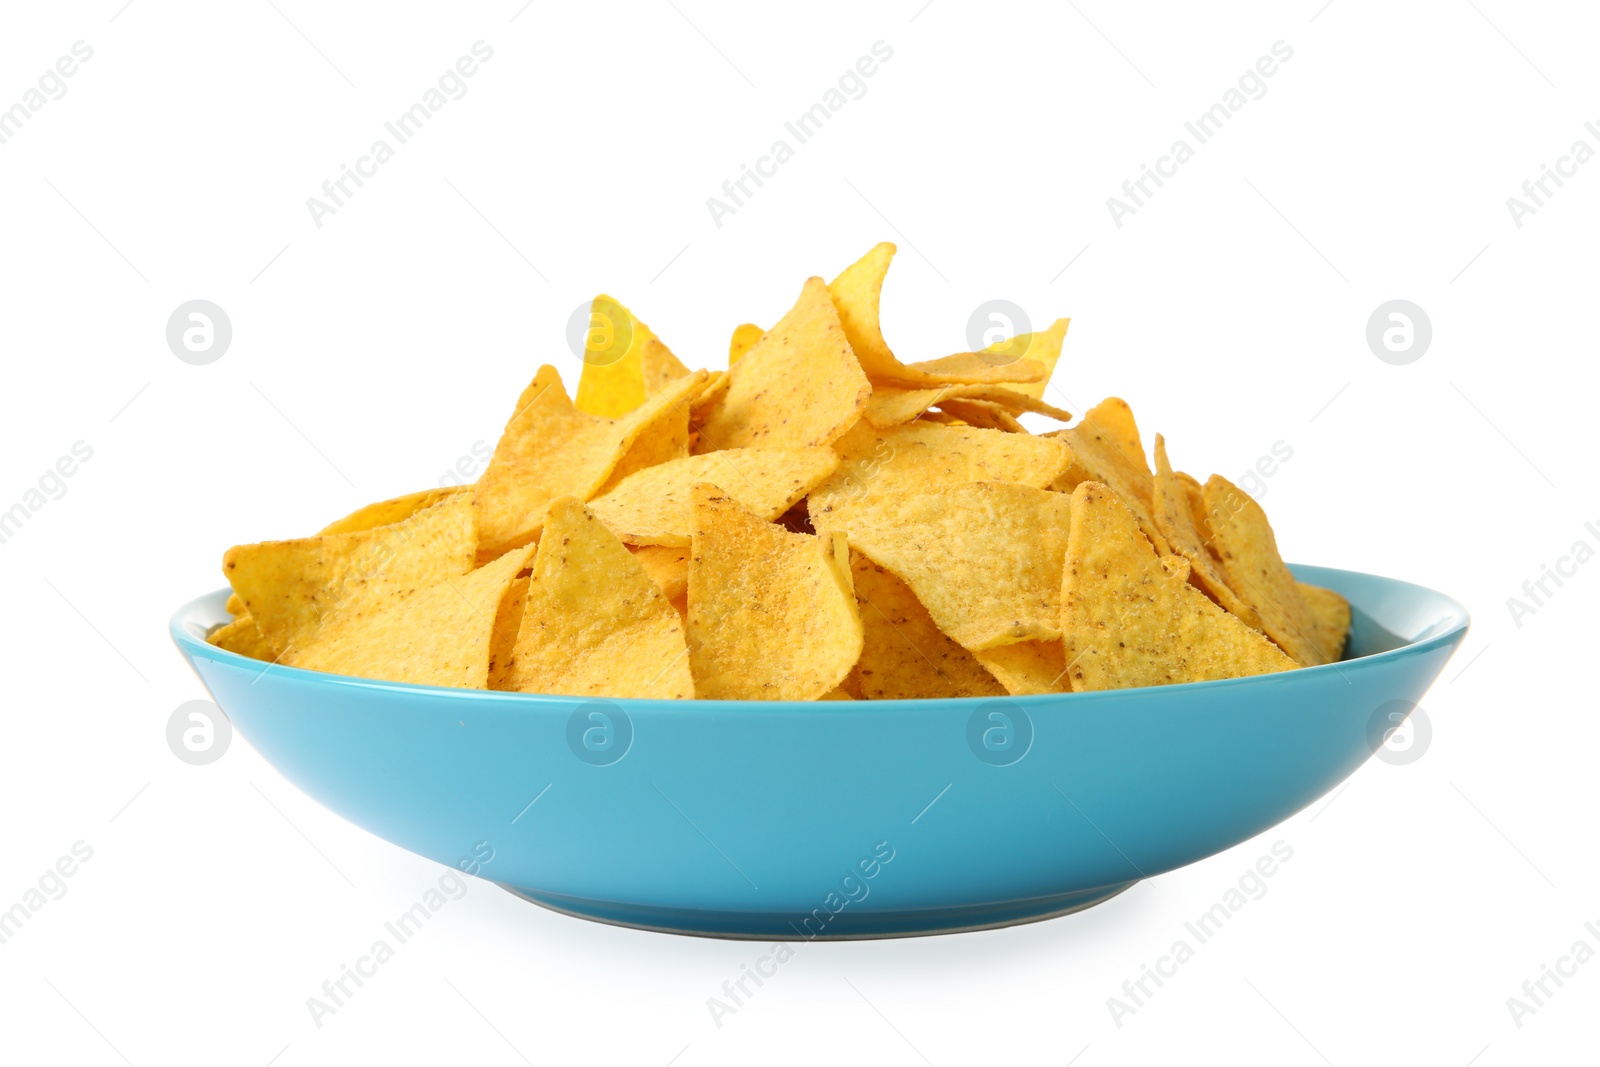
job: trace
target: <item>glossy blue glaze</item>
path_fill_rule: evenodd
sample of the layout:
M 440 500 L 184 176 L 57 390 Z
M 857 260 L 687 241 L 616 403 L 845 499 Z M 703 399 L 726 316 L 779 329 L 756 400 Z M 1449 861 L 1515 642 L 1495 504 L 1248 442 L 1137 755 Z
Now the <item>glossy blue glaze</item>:
M 209 646 L 203 633 L 226 618 L 224 590 L 186 604 L 171 620 L 173 639 L 239 732 L 294 784 L 335 813 L 407 849 L 455 867 L 493 850 L 479 873 L 547 906 L 598 920 L 699 934 L 768 938 L 892 936 L 1011 924 L 1055 915 L 1101 901 L 1137 881 L 1204 858 L 1260 833 L 1326 794 L 1373 753 L 1377 710 L 1392 700 L 1419 702 L 1467 631 L 1467 612 L 1449 597 L 1411 584 L 1354 572 L 1301 566 L 1296 575 L 1345 594 L 1355 610 L 1350 647 L 1341 663 L 1252 678 L 1144 689 L 986 700 L 778 703 L 585 699 L 392 684 L 266 665 Z

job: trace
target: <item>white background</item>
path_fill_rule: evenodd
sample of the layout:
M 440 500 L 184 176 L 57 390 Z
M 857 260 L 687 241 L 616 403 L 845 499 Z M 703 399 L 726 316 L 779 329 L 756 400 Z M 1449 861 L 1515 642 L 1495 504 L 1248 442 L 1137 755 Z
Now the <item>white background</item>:
M 4 353 L 0 511 L 18 501 L 79 440 L 94 454 L 0 551 L 5 677 L 0 908 L 11 906 L 80 839 L 94 855 L 0 952 L 0 1058 L 10 1062 L 281 1065 L 349 1062 L 1083 1064 L 1179 1062 L 1485 1064 L 1593 1061 L 1600 962 L 1589 963 L 1519 1028 L 1505 1003 L 1596 923 L 1594 641 L 1600 562 L 1589 563 L 1518 627 L 1505 603 L 1600 521 L 1594 466 L 1596 161 L 1516 227 L 1505 202 L 1600 119 L 1592 10 L 1489 0 L 1269 4 L 727 3 L 381 5 L 101 0 L 71 5 L 7 5 L 0 34 L 0 108 L 16 102 L 79 39 L 94 55 L 0 151 L 0 348 Z M 165 634 L 174 606 L 220 584 L 219 555 L 230 543 L 303 534 L 367 501 L 426 486 L 496 432 L 541 361 L 577 380 L 564 332 L 571 311 L 601 289 L 631 305 L 689 365 L 722 366 L 732 326 L 776 321 L 811 274 L 830 276 L 882 238 L 901 246 L 885 299 L 888 338 L 906 360 L 960 352 L 971 309 L 995 296 L 1073 323 L 1052 398 L 1074 410 L 1122 394 L 1185 470 L 1238 477 L 1280 440 L 1293 449 L 1263 495 L 1288 558 L 1401 576 L 1452 593 L 1474 612 L 1473 632 L 1424 703 L 1434 738 L 1415 763 L 1368 762 L 1340 792 L 1263 836 L 1074 917 L 1003 931 L 895 942 L 809 945 L 720 1029 L 705 1004 L 759 946 L 631 932 L 560 917 L 476 881 L 338 1013 L 315 1027 L 305 1003 L 443 871 L 335 818 L 299 794 L 242 741 L 207 768 L 179 763 L 163 738 L 173 708 L 204 693 Z M 1106 1005 L 1280 838 L 1295 850 L 1268 887 L 1120 1028 Z M 1294 56 L 1143 208 L 1116 227 L 1105 203 L 1281 39 Z M 894 56 L 744 207 L 715 226 L 705 203 L 881 39 Z M 480 39 L 493 60 L 320 229 L 305 206 Z M 164 342 L 168 314 L 194 297 L 218 302 L 233 321 L 232 347 L 209 367 L 180 363 Z M 1432 347 L 1408 367 L 1381 363 L 1364 341 L 1368 314 L 1394 297 L 1416 301 L 1432 319 Z

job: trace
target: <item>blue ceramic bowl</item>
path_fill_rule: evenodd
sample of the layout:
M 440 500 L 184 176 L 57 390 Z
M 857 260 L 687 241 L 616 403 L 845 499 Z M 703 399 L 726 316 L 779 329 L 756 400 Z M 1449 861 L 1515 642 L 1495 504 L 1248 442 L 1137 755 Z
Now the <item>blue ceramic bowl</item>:
M 1447 596 L 1408 583 L 1342 570 L 1296 566 L 1298 578 L 1341 591 L 1354 606 L 1350 645 L 1344 662 L 1279 674 L 1156 688 L 1015 698 L 801 703 L 602 700 L 394 684 L 266 665 L 205 644 L 207 628 L 227 620 L 224 590 L 185 604 L 170 623 L 175 642 L 240 733 L 287 778 L 330 810 L 403 848 L 490 879 L 541 905 L 589 919 L 666 931 L 764 939 L 884 937 L 1002 926 L 1064 914 L 1103 901 L 1136 882 L 1222 851 L 1269 828 L 1323 796 L 1375 752 L 1398 710 L 1419 702 L 1467 631 L 1468 613 Z

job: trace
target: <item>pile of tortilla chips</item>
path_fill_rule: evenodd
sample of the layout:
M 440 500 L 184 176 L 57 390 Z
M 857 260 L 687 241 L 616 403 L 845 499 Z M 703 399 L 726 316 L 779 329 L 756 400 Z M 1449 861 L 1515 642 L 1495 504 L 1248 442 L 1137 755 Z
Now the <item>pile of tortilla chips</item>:
M 770 700 L 935 698 L 1096 690 L 1240 677 L 1339 660 L 1351 617 L 1340 595 L 1293 579 L 1259 503 L 1220 476 L 1201 481 L 1174 469 L 1158 434 L 1151 464 L 1129 405 L 1110 397 L 1064 429 L 1036 435 L 1021 424 L 1024 412 L 1068 423 L 1073 416 L 1043 399 L 1066 337 L 1067 319 L 980 351 L 905 363 L 890 350 L 879 325 L 879 296 L 895 247 L 882 243 L 832 281 L 807 279 L 790 311 L 768 330 L 747 323 L 733 331 L 727 371 L 690 371 L 646 325 L 610 296 L 597 297 L 575 402 L 553 367 L 543 366 L 517 400 L 491 460 L 474 486 L 426 491 L 366 506 L 309 537 L 233 547 L 224 557 L 234 619 L 210 634 L 214 645 L 267 662 L 389 681 L 580 696 Z

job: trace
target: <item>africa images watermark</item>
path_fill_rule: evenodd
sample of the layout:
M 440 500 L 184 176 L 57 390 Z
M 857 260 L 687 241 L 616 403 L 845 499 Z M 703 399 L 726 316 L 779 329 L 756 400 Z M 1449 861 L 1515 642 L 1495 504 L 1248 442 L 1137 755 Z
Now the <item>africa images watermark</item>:
M 1513 196 L 1507 198 L 1506 205 L 1514 226 L 1518 229 L 1523 227 L 1527 218 L 1537 213 L 1565 184 L 1563 179 L 1576 177 L 1580 166 L 1596 157 L 1596 149 L 1587 141 L 1581 138 L 1573 142 L 1567 153 L 1557 158 L 1554 167 L 1542 163 L 1540 176 L 1522 182 L 1521 191 L 1525 199 Z M 1583 127 L 1589 135 L 1600 141 L 1600 124 L 1590 120 Z
M 1523 598 L 1515 596 L 1507 598 L 1506 604 L 1516 628 L 1522 628 L 1524 618 L 1534 614 L 1547 603 L 1564 584 L 1563 579 L 1573 579 L 1578 573 L 1578 568 L 1595 557 L 1597 551 L 1585 538 L 1580 538 L 1572 544 L 1568 553 L 1556 558 L 1553 568 L 1550 564 L 1541 563 L 1541 574 L 1536 578 L 1525 580 L 1521 590 Z M 1584 530 L 1600 543 L 1600 525 L 1593 521 L 1585 523 Z
M 1542 963 L 1539 977 L 1524 981 L 1521 988 L 1522 996 L 1507 997 L 1506 1006 L 1516 1028 L 1521 1029 L 1527 1016 L 1535 1015 L 1565 985 L 1564 979 L 1571 979 L 1577 976 L 1578 968 L 1596 958 L 1596 950 L 1586 939 L 1580 938 L 1571 945 L 1569 951 L 1556 959 L 1554 966 Z M 1584 923 L 1585 932 L 1600 942 L 1600 925 L 1593 921 Z
M 1113 1021 L 1119 1030 L 1124 1024 L 1123 1020 L 1145 1007 L 1167 980 L 1177 976 L 1180 966 L 1195 958 L 1197 948 L 1214 938 L 1249 901 L 1262 899 L 1268 892 L 1267 880 L 1294 856 L 1294 849 L 1282 839 L 1271 844 L 1270 854 L 1264 854 L 1237 879 L 1236 885 L 1226 890 L 1219 901 L 1183 927 L 1194 942 L 1182 937 L 1176 940 L 1166 953 L 1156 958 L 1154 966 L 1141 963 L 1139 977 L 1123 981 L 1120 997 L 1114 995 L 1107 998 L 1106 1005 Z
M 827 891 L 821 903 L 796 924 L 790 924 L 803 942 L 809 942 L 825 934 L 828 923 L 851 904 L 865 900 L 872 890 L 870 884 L 895 857 L 896 852 L 886 839 L 874 844 L 870 854 L 861 858 L 841 875 L 836 884 Z M 719 1030 L 723 1026 L 725 1017 L 735 1014 L 751 1000 L 768 979 L 775 977 L 780 966 L 794 957 L 796 949 L 786 942 L 774 942 L 769 951 L 749 964 L 741 964 L 739 977 L 723 981 L 721 997 L 707 997 L 706 1005 L 712 1021 Z
M 867 80 L 895 55 L 893 48 L 881 39 L 871 45 L 870 54 L 861 56 L 838 77 L 835 87 L 827 89 L 821 99 L 793 120 L 784 123 L 784 128 L 796 145 L 781 137 L 775 140 L 764 155 L 757 158 L 754 165 L 742 164 L 739 176 L 724 182 L 721 189 L 722 197 L 712 196 L 705 201 L 713 223 L 720 229 L 726 216 L 735 214 L 764 184 L 764 179 L 773 179 L 781 165 L 795 157 L 796 146 L 809 142 L 850 100 L 861 100 L 868 91 Z
M 452 869 L 439 876 L 437 883 L 424 891 L 419 900 L 393 920 L 382 924 L 387 937 L 376 938 L 366 953 L 356 958 L 353 966 L 341 962 L 339 975 L 322 983 L 321 996 L 312 995 L 306 999 L 306 1007 L 317 1029 L 324 1027 L 326 1017 L 335 1014 L 349 1002 L 367 981 L 377 976 L 380 967 L 393 959 L 399 946 L 406 944 L 450 901 L 459 901 L 467 894 L 470 878 L 478 876 L 483 866 L 493 860 L 496 851 L 488 841 L 474 843 L 470 854 L 459 859 L 456 866 L 469 878 L 463 878 Z
M 1106 204 L 1112 221 L 1119 230 L 1125 217 L 1135 214 L 1154 194 L 1151 183 L 1158 189 L 1165 184 L 1163 180 L 1176 177 L 1179 167 L 1194 158 L 1197 146 L 1203 145 L 1221 132 L 1225 124 L 1251 100 L 1259 100 L 1268 93 L 1267 80 L 1279 71 L 1281 63 L 1286 63 L 1295 55 L 1292 47 L 1280 40 L 1270 45 L 1270 55 L 1263 55 L 1238 78 L 1236 85 L 1225 91 L 1219 102 L 1213 104 L 1194 119 L 1184 123 L 1184 128 L 1195 141 L 1193 146 L 1183 137 L 1174 141 L 1166 154 L 1157 158 L 1153 167 L 1142 163 L 1139 177 L 1125 181 L 1122 186 L 1123 199 L 1116 196 L 1108 197 Z
M 354 167 L 341 163 L 339 176 L 322 183 L 322 198 L 313 195 L 305 202 L 316 229 L 323 228 L 325 217 L 337 213 L 368 180 L 377 175 L 379 167 L 395 158 L 397 147 L 407 144 L 449 101 L 462 99 L 468 92 L 467 81 L 479 72 L 480 65 L 493 59 L 494 50 L 481 39 L 471 44 L 470 55 L 462 55 L 422 95 L 419 100 L 383 126 L 395 144 L 384 138 L 375 139 L 366 153 L 356 158 Z
M 0 544 L 5 544 L 15 538 L 25 524 L 49 502 L 59 500 L 67 494 L 69 488 L 67 480 L 75 475 L 83 463 L 87 463 L 94 455 L 94 449 L 84 441 L 80 440 L 73 443 L 69 453 L 58 457 L 54 464 L 44 470 L 34 486 L 25 490 L 19 501 L 0 511 Z
M 94 50 L 82 39 L 70 45 L 70 55 L 62 55 L 38 77 L 36 85 L 24 91 L 19 102 L 0 111 L 0 145 L 6 144 L 18 134 L 27 122 L 44 108 L 48 102 L 61 100 L 68 92 L 67 79 L 72 77 L 80 70 L 80 64 L 88 62 L 94 55 Z

